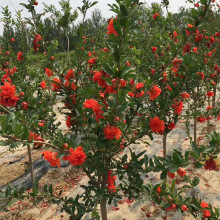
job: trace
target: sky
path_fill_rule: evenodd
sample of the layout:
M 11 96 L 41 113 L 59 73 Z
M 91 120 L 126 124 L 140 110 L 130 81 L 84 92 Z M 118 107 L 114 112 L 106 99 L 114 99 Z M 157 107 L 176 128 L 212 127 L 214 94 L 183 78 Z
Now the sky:
M 1 12 L 1 7 L 4 7 L 8 5 L 9 9 L 12 13 L 12 16 L 15 16 L 16 12 L 16 10 L 23 10 L 22 14 L 25 18 L 26 17 L 30 16 L 30 12 L 29 14 L 23 7 L 18 4 L 22 3 L 26 3 L 29 1 L 27 0 L 0 0 L 0 10 Z M 109 8 L 108 4 L 115 3 L 115 0 L 97 0 L 98 2 L 99 3 L 88 11 L 87 17 L 88 19 L 91 15 L 92 11 L 96 8 L 100 9 L 102 12 L 103 17 L 110 18 L 113 14 L 109 9 Z M 39 4 L 36 7 L 37 12 L 43 12 L 43 4 L 41 3 L 45 2 L 48 5 L 53 5 L 58 9 L 60 9 L 59 2 L 59 0 L 37 0 Z M 170 6 L 169 10 L 172 12 L 178 12 L 179 7 L 182 6 L 186 6 L 185 1 L 186 0 L 170 0 Z M 70 0 L 73 9 L 75 9 L 80 6 L 82 5 L 82 1 L 80 0 Z M 142 2 L 145 2 L 149 5 L 154 2 L 159 3 L 162 1 L 160 0 L 142 0 Z M 3 23 L 0 21 L 0 35 L 2 34 L 3 28 Z M 82 16 L 79 16 L 78 21 L 82 20 Z M 0 20 L 2 19 L 2 14 L 0 11 Z M 95 0 L 91 0 L 92 3 Z

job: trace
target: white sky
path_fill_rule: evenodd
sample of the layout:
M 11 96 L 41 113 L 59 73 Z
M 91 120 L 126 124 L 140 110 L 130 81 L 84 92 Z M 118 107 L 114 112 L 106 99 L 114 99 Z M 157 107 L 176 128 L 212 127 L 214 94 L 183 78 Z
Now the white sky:
M 88 11 L 87 18 L 91 16 L 91 12 L 96 8 L 100 9 L 102 12 L 103 17 L 107 18 L 112 16 L 112 12 L 110 10 L 109 12 L 109 7 L 107 4 L 115 3 L 115 0 L 97 0 L 98 4 Z M 4 7 L 8 5 L 10 10 L 11 11 L 13 16 L 15 15 L 15 10 L 20 10 L 24 7 L 19 5 L 21 3 L 26 3 L 29 1 L 27 0 L 0 0 L 0 10 L 1 12 L 1 7 Z M 36 7 L 37 12 L 42 12 L 43 10 L 43 6 L 42 2 L 44 2 L 48 5 L 54 4 L 57 9 L 60 9 L 59 4 L 59 0 L 37 0 L 39 4 Z M 185 6 L 185 0 L 170 0 L 170 9 L 168 9 L 172 12 L 178 12 L 179 7 L 181 6 Z M 80 0 L 70 0 L 73 9 L 76 9 L 77 7 L 82 5 L 82 1 Z M 162 1 L 160 0 L 142 0 L 142 2 L 146 2 L 149 5 L 154 2 L 160 3 Z M 22 15 L 25 17 L 29 17 L 29 13 L 25 10 L 27 9 L 23 9 Z M 4 23 L 0 22 L 0 35 L 2 34 L 3 28 L 3 24 Z M 0 21 L 2 17 L 2 14 L 0 11 Z M 81 20 L 83 16 L 79 16 L 79 20 Z M 92 3 L 95 0 L 91 0 Z

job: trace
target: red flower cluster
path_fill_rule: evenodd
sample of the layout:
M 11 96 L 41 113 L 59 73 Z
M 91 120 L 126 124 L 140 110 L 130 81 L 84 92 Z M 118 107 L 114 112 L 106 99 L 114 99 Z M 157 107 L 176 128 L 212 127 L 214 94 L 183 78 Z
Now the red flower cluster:
M 31 141 L 35 140 L 34 141 L 44 142 L 44 141 L 40 135 L 38 135 L 31 131 L 29 131 L 30 135 L 29 133 L 29 140 Z M 43 145 L 44 144 L 34 143 L 34 146 L 36 149 Z
M 182 100 L 183 99 L 187 99 L 191 97 L 190 96 L 187 92 L 183 92 L 181 95 Z
M 186 171 L 181 167 L 177 170 L 177 172 L 180 177 L 184 177 L 186 175 Z
M 171 130 L 173 130 L 175 127 L 176 126 L 174 122 L 170 122 L 172 123 L 169 123 L 168 128 Z
M 60 165 L 61 159 L 57 157 L 58 155 L 58 153 L 56 152 L 47 151 L 43 151 L 42 154 L 44 155 L 44 159 L 48 161 L 50 163 L 51 167 L 56 167 L 57 165 L 59 169 L 60 167 Z
M 94 112 L 93 117 L 95 114 L 96 121 L 97 119 L 98 123 L 100 118 L 104 118 L 103 114 L 102 116 L 103 112 L 101 109 L 102 106 L 97 103 L 99 102 L 93 99 L 88 99 L 90 100 L 86 100 L 84 103 L 84 107 L 90 109 L 92 109 Z
M 80 146 L 78 146 L 75 150 L 72 148 L 69 149 L 70 155 L 62 157 L 64 158 L 62 159 L 70 162 L 70 164 L 71 164 L 75 166 L 76 166 L 80 165 L 84 163 L 86 159 L 87 158 L 85 153 L 84 152 L 82 147 Z
M 23 102 L 22 105 L 23 110 L 27 110 L 28 109 L 28 105 L 30 105 L 26 102 Z
M 183 103 L 184 102 L 181 101 L 177 102 L 170 106 L 174 109 L 174 113 L 177 113 L 175 114 L 180 115 L 183 109 Z
M 169 207 L 165 209 L 167 211 L 176 210 L 176 204 L 172 203 Z
M 17 54 L 17 60 L 19 61 L 23 61 L 24 57 L 22 52 L 19 51 Z
M 59 78 L 54 78 L 52 84 L 52 88 L 53 86 L 52 90 L 55 91 L 59 91 L 61 87 L 61 82 Z
M 206 160 L 206 162 L 204 166 L 204 168 L 210 171 L 211 170 L 218 170 L 218 167 L 216 163 L 213 158 L 209 158 L 211 159 Z
M 111 19 L 107 28 L 108 29 L 107 33 L 108 35 L 113 34 L 117 37 L 118 37 L 118 35 L 114 28 L 113 22 L 115 21 L 112 19 Z
M 206 121 L 206 118 L 205 118 L 201 116 L 200 115 L 197 119 L 198 122 L 202 123 Z
M 208 210 L 203 210 L 203 217 L 205 218 L 209 218 L 211 215 L 210 211 Z M 203 209 L 205 208 L 209 208 L 209 206 L 206 202 L 202 201 L 200 205 Z
M 15 95 L 16 93 L 16 89 L 15 85 L 11 85 L 10 83 L 6 82 L 5 81 L 4 86 L 0 86 L 0 104 L 7 107 L 11 107 L 16 105 L 16 102 L 20 99 Z
M 207 97 L 211 97 L 214 96 L 214 93 L 211 91 L 207 92 L 206 95 Z
M 156 47 L 151 47 L 152 53 L 156 53 L 156 52 L 158 48 Z
M 45 72 L 49 78 L 50 77 L 53 75 L 53 71 L 48 68 L 45 68 Z
M 112 176 L 112 174 L 111 176 L 112 172 L 113 171 L 109 170 L 108 174 L 107 185 L 108 183 L 107 189 L 111 192 L 116 192 L 115 182 L 117 178 L 115 177 L 117 176 Z
M 158 97 L 161 93 L 161 89 L 159 87 L 158 88 L 156 84 L 155 86 L 150 89 L 147 94 L 150 96 L 150 100 L 152 100 L 152 101 Z
M 42 89 L 46 89 L 46 82 L 44 81 L 43 80 L 40 84 L 40 85 Z
M 131 89 L 136 89 L 136 91 L 134 92 L 130 92 L 127 94 L 131 97 L 135 97 L 136 96 L 138 98 L 142 97 L 145 93 L 146 92 L 139 90 L 144 87 L 144 83 L 141 82 L 139 83 L 135 86 L 136 87 Z M 132 80 L 131 78 L 130 83 L 133 87 L 134 83 L 133 78 Z
M 34 41 L 33 39 L 34 50 L 37 51 L 40 49 L 38 48 L 42 46 L 38 43 L 38 42 L 42 40 L 42 37 L 40 35 L 36 35 Z
M 158 116 L 154 117 L 156 118 L 150 119 L 150 126 L 151 130 L 155 133 L 159 132 L 163 132 L 165 129 L 165 124 L 163 120 L 160 120 Z
M 153 16 L 153 19 L 156 20 L 160 14 L 159 13 L 155 13 Z
M 110 140 L 116 139 L 120 139 L 121 135 L 122 137 L 122 133 L 121 131 L 118 127 L 114 127 L 109 125 L 105 125 L 107 126 L 104 128 L 104 134 L 106 139 L 112 139 Z
M 72 116 L 68 115 L 66 121 L 66 125 L 69 129 L 72 125 L 72 121 L 71 120 Z

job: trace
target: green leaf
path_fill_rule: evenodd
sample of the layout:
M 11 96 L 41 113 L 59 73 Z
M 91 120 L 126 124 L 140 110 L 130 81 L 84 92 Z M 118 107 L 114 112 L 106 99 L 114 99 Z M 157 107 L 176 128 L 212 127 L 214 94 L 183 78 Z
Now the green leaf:
M 201 4 L 205 6 L 207 5 L 207 0 L 200 0 Z
M 54 186 L 50 185 L 48 190 L 51 195 L 53 194 L 53 187 Z
M 200 152 L 196 144 L 195 145 L 195 141 L 194 143 L 193 141 L 191 145 L 194 151 L 198 157 L 200 156 Z
M 192 184 L 194 187 L 198 185 L 200 181 L 201 180 L 197 177 L 194 177 L 193 182 L 192 180 Z
M 109 74 L 107 75 L 113 76 L 114 74 L 111 68 L 106 64 L 105 63 L 102 67 L 103 70 L 107 73 Z
M 146 154 L 144 158 L 145 167 L 147 168 L 148 166 L 148 156 Z
M 199 162 L 198 162 L 193 166 L 198 169 L 203 167 L 204 165 Z
M 167 176 L 167 170 L 166 170 L 161 173 L 160 178 L 162 180 L 166 178 Z

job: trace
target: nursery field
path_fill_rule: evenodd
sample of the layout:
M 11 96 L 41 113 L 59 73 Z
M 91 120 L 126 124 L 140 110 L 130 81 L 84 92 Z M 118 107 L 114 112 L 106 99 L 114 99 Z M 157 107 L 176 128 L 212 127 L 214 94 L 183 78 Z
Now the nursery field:
M 138 0 L 117 0 L 107 6 L 114 16 L 110 18 L 103 18 L 101 10 L 93 10 L 91 18 L 87 17 L 88 12 L 96 5 L 96 1 L 82 0 L 82 6 L 77 8 L 68 0 L 59 1 L 61 11 L 52 5 L 43 4 L 43 11 L 38 9 L 40 3 L 34 0 L 27 0 L 19 4 L 23 9 L 16 12 L 16 17 L 11 13 L 8 7 L 1 7 L 3 31 L 0 39 L 0 220 L 47 220 L 51 219 L 60 220 L 134 220 L 139 219 L 166 220 L 220 220 L 220 64 L 220 2 L 216 0 L 185 0 L 189 8 L 180 8 L 178 13 L 171 13 L 169 1 L 165 0 L 150 5 Z M 80 13 L 83 21 L 76 22 Z M 29 13 L 28 18 L 22 14 Z

